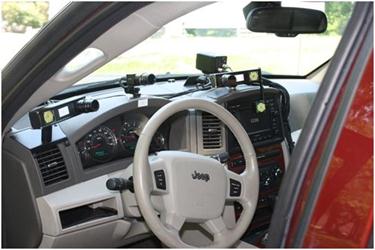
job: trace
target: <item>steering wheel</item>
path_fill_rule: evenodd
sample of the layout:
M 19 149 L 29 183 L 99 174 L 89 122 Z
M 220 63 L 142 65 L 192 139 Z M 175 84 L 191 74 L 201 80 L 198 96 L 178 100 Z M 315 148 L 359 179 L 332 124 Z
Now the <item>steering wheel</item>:
M 184 242 L 181 238 L 179 232 L 185 222 L 198 223 L 213 236 L 213 241 L 208 247 L 220 248 L 233 246 L 246 231 L 254 215 L 258 197 L 259 187 L 259 175 L 255 151 L 246 131 L 234 116 L 223 107 L 215 103 L 202 99 L 185 99 L 172 102 L 164 106 L 155 113 L 145 126 L 139 137 L 135 152 L 133 166 L 133 177 L 136 200 L 144 219 L 151 230 L 166 246 L 174 248 L 188 248 L 193 246 Z M 162 151 L 149 157 L 149 149 L 153 136 L 163 122 L 176 113 L 190 109 L 194 109 L 204 111 L 213 114 L 218 118 L 231 130 L 238 142 L 245 158 L 246 168 L 242 175 L 231 172 L 218 161 L 209 157 L 187 152 L 177 151 Z M 226 201 L 237 201 L 244 207 L 241 215 L 234 228 L 229 229 L 224 222 L 222 215 Z M 152 201 L 156 197 L 160 198 L 162 204 L 156 206 Z

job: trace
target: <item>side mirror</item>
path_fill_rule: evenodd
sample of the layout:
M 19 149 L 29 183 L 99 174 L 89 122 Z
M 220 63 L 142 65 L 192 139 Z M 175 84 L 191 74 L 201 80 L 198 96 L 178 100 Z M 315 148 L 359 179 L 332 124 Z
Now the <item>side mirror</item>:
M 327 20 L 326 16 L 322 11 L 310 9 L 287 7 L 260 7 L 252 9 L 248 12 L 246 20 L 247 27 L 250 31 L 255 32 L 275 33 L 277 36 L 286 37 L 294 37 L 300 34 L 322 33 L 326 31 L 327 27 Z

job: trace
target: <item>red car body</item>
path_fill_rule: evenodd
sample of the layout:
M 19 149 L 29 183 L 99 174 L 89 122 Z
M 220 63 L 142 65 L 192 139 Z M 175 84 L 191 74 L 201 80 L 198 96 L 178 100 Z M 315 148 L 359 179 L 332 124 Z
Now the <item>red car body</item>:
M 324 247 L 343 248 L 362 248 L 367 247 L 373 231 L 373 86 L 373 52 L 371 52 L 353 100 L 347 113 L 344 124 L 329 162 L 328 170 L 325 175 L 323 184 L 319 193 L 317 201 L 313 209 L 307 230 L 303 237 L 303 247 L 314 248 Z M 325 131 L 319 140 L 319 146 L 316 150 L 312 160 L 294 211 L 291 225 L 288 235 L 286 246 L 290 245 L 295 236 L 297 227 L 310 195 L 312 183 L 315 175 L 316 168 L 327 143 L 329 130 L 336 129 L 331 126 L 337 112 L 332 112 L 325 127 Z M 335 102 L 334 111 L 338 110 L 338 105 L 345 92 L 341 91 Z

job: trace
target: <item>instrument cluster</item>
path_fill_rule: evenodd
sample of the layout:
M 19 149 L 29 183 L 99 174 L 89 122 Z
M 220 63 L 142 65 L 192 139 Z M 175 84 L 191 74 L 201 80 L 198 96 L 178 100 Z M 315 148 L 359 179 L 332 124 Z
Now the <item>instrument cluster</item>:
M 112 160 L 124 158 L 133 157 L 139 136 L 148 120 L 148 117 L 142 113 L 131 113 L 116 117 L 108 121 L 86 134 L 77 144 L 78 149 L 83 167 L 87 168 L 112 161 Z M 162 125 L 155 134 L 150 147 L 150 153 L 169 149 L 168 148 L 168 143 L 169 127 Z

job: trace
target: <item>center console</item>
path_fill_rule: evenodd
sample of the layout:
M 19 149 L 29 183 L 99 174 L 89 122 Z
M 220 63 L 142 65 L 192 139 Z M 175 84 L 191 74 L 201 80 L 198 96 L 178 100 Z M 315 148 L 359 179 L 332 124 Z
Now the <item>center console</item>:
M 256 152 L 258 162 L 260 182 L 259 191 L 259 197 L 254 218 L 248 230 L 244 235 L 242 240 L 259 247 L 264 247 L 267 236 L 267 232 L 283 175 L 285 171 L 285 155 L 288 154 L 286 147 L 283 147 L 285 137 L 281 113 L 280 100 L 280 92 L 274 89 L 265 89 L 264 96 L 265 110 L 256 109 L 259 102 L 259 92 L 256 91 L 250 92 L 248 96 L 226 102 L 227 109 L 238 119 L 245 129 L 249 136 L 252 142 Z M 245 161 L 236 139 L 230 131 L 227 131 L 227 142 L 230 158 L 228 164 L 228 168 L 234 172 L 239 173 L 243 172 L 245 168 Z M 236 218 L 240 216 L 242 208 L 239 204 L 235 204 Z

